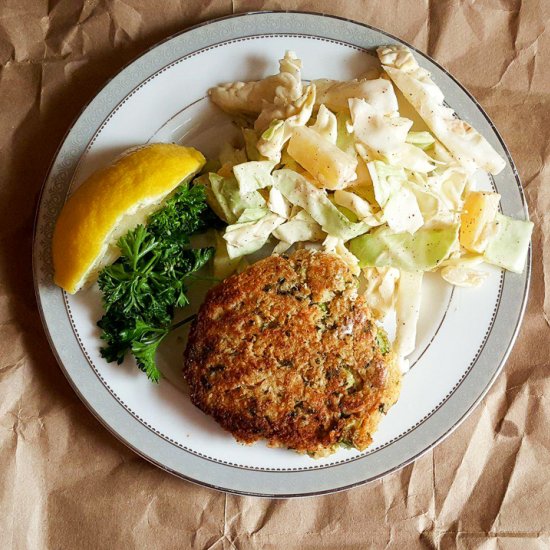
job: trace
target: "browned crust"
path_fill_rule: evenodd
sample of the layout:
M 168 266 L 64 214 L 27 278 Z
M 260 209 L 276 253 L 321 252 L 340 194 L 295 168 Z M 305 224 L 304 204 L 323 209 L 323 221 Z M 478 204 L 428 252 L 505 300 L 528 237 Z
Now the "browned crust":
M 388 354 L 383 356 L 376 341 L 377 327 L 363 298 L 357 296 L 357 283 L 347 266 L 337 257 L 330 254 L 301 250 L 289 257 L 274 255 L 254 264 L 241 274 L 232 276 L 210 291 L 192 327 L 184 357 L 184 375 L 190 387 L 191 400 L 199 408 L 212 416 L 241 442 L 249 443 L 265 438 L 270 446 L 283 446 L 317 455 L 328 454 L 341 442 L 363 449 L 369 445 L 381 417 L 399 396 L 401 374 Z

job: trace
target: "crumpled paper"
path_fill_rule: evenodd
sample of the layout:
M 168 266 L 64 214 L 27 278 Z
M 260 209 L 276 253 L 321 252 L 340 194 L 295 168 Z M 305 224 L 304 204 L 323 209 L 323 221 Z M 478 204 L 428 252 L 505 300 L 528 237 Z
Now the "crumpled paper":
M 2 548 L 83 548 L 316 548 L 547 548 L 550 544 L 550 433 L 547 422 L 550 412 L 550 181 L 550 4 L 544 0 L 427 1 L 385 0 L 312 1 L 200 0 L 162 2 L 150 0 L 21 0 L 0 2 L 0 465 L 0 537 Z M 39 191 L 54 153 L 71 121 L 107 80 L 135 56 L 158 41 L 190 25 L 222 15 L 262 9 L 296 9 L 325 12 L 362 21 L 406 39 L 448 68 L 476 97 L 487 110 L 509 146 L 523 181 L 535 227 L 531 294 L 522 330 L 504 371 L 483 402 L 460 428 L 438 447 L 408 467 L 377 482 L 344 493 L 309 499 L 274 501 L 226 495 L 179 480 L 143 461 L 111 436 L 85 408 L 68 385 L 49 348 L 41 326 L 33 291 L 31 265 L 32 224 Z

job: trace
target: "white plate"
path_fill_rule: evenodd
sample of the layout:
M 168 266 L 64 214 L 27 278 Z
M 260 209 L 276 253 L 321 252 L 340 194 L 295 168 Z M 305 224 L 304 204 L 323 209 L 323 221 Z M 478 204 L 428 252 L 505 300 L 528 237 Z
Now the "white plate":
M 98 94 L 76 121 L 59 150 L 44 187 L 37 217 L 34 247 L 35 284 L 44 324 L 59 363 L 78 394 L 97 417 L 119 438 L 144 457 L 167 470 L 192 481 L 233 492 L 271 496 L 291 496 L 332 492 L 373 480 L 412 461 L 452 431 L 481 399 L 502 367 L 518 331 L 526 301 L 531 261 L 521 276 L 490 268 L 488 279 L 480 289 L 453 289 L 436 275 L 426 276 L 414 366 L 405 377 L 401 397 L 382 423 L 371 448 L 362 453 L 343 449 L 328 458 L 316 460 L 283 449 L 269 449 L 262 443 L 247 447 L 236 443 L 232 437 L 190 403 L 181 376 L 181 357 L 185 343 L 184 333 L 175 334 L 162 346 L 159 361 L 165 377 L 158 386 L 150 383 L 129 359 L 121 366 L 106 363 L 99 355 L 99 331 L 94 323 L 101 317 L 100 295 L 97 286 L 70 297 L 52 284 L 51 241 L 55 220 L 67 196 L 89 173 L 104 165 L 128 147 L 152 141 L 173 141 L 196 146 L 208 155 L 216 153 L 222 141 L 234 131 L 226 116 L 213 107 L 205 97 L 208 88 L 221 82 L 259 78 L 277 71 L 277 60 L 290 48 L 303 60 L 305 79 L 322 78 L 348 79 L 356 77 L 377 61 L 371 50 L 377 46 L 401 41 L 374 28 L 331 17 L 299 13 L 253 13 L 217 20 L 168 39 L 129 65 Z M 509 154 L 492 123 L 472 97 L 447 72 L 420 52 L 415 52 L 420 64 L 430 70 L 458 115 L 473 124 L 507 160 L 507 168 L 495 179 L 480 175 L 480 187 L 501 193 L 504 214 L 527 219 L 527 211 L 518 176 Z M 194 288 L 190 295 L 194 309 L 200 305 L 204 289 Z

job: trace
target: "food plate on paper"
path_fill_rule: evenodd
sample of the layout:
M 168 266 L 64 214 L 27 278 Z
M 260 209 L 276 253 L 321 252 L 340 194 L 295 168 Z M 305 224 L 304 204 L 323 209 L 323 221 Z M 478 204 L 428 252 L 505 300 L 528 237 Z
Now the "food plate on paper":
M 35 227 L 34 254 L 35 285 L 44 325 L 61 368 L 82 400 L 113 434 L 146 459 L 182 478 L 229 492 L 276 497 L 324 494 L 370 482 L 411 462 L 450 434 L 482 399 L 503 366 L 520 328 L 529 286 L 531 224 L 517 171 L 500 135 L 474 98 L 446 71 L 421 52 L 382 31 L 350 21 L 307 13 L 251 13 L 213 21 L 176 35 L 141 56 L 110 81 L 74 122 L 59 150 L 43 189 Z

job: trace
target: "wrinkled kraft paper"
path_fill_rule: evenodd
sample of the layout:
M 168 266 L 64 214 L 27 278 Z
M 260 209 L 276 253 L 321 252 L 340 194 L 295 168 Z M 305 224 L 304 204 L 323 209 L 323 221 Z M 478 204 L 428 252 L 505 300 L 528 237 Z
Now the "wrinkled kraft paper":
M 316 548 L 510 548 L 533 549 L 550 547 L 550 433 L 547 422 L 550 411 L 550 61 L 550 3 L 546 0 L 357 0 L 251 1 L 241 0 L 2 0 L 0 4 L 0 547 L 21 549 L 176 548 Z M 227 14 L 262 9 L 297 9 L 330 13 L 372 24 L 413 43 L 446 67 L 476 96 L 495 122 L 511 150 L 522 179 L 536 227 L 533 240 L 534 261 L 530 299 L 521 333 L 504 371 L 484 401 L 451 437 L 412 465 L 377 482 L 346 492 L 325 497 L 280 501 L 229 496 L 179 480 L 143 461 L 111 436 L 83 406 L 68 385 L 49 348 L 41 326 L 33 292 L 30 260 L 33 218 L 40 188 L 57 147 L 76 114 L 125 63 L 158 41 L 193 24 Z

